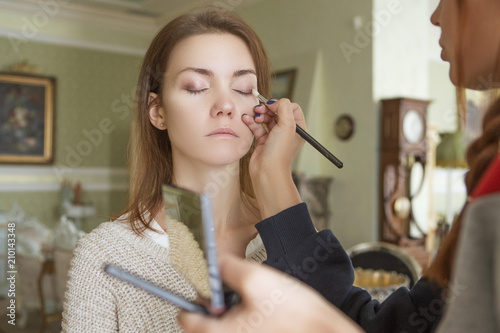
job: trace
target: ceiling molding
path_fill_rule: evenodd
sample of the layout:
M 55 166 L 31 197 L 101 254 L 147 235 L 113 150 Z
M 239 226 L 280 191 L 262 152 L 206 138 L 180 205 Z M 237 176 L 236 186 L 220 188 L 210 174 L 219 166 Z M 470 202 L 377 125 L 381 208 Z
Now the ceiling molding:
M 104 27 L 111 27 L 124 32 L 129 32 L 149 34 L 155 33 L 158 29 L 156 18 L 148 17 L 120 12 L 67 3 L 70 0 L 53 0 L 49 3 L 59 5 L 52 7 L 44 7 L 39 3 L 44 3 L 43 1 L 29 0 L 18 0 L 14 1 L 8 0 L 0 0 L 0 8 L 4 9 L 25 17 L 29 20 L 39 13 L 45 13 L 52 20 L 61 20 L 63 19 L 70 20 L 74 23 L 92 23 L 100 25 Z
M 144 55 L 151 40 L 166 22 L 182 14 L 211 4 L 231 11 L 254 4 L 263 0 L 186 0 L 182 1 L 172 0 L 150 0 L 134 3 L 118 0 L 0 0 L 0 35 L 10 38 L 21 38 L 41 42 L 136 55 Z M 26 24 L 36 24 L 36 20 L 49 22 L 38 26 L 37 33 L 28 38 L 22 34 Z M 99 35 L 100 28 L 104 34 Z M 155 1 L 161 1 L 158 6 Z
M 242 8 L 264 1 L 262 0 L 193 0 L 189 1 L 186 1 L 186 3 L 183 7 L 173 11 L 165 12 L 157 21 L 159 27 L 163 26 L 167 22 L 180 15 L 188 12 L 193 10 L 200 9 L 206 6 L 212 5 L 229 11 L 236 11 L 240 8 Z
M 37 36 L 33 38 L 34 41 L 47 44 L 52 44 L 86 49 L 93 50 L 117 53 L 122 54 L 142 56 L 146 53 L 146 49 L 137 47 L 136 48 L 117 44 L 115 45 L 99 42 L 86 41 L 79 39 L 57 36 L 51 35 L 37 34 Z M 20 33 L 20 32 L 0 27 L 0 35 L 9 39 L 14 38 Z
M 186 1 L 186 5 L 183 8 L 168 12 L 163 13 L 156 21 L 158 25 L 160 28 L 168 22 L 176 17 L 193 10 L 206 6 L 215 2 L 214 0 L 196 0 L 194 1 Z

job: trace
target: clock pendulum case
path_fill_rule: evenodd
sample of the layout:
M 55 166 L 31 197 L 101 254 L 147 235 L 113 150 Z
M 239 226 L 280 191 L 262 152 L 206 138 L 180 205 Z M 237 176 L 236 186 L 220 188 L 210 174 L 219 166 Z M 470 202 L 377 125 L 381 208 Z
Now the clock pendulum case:
M 403 238 L 410 238 L 410 224 L 414 223 L 418 227 L 412 212 L 412 197 L 418 193 L 419 189 L 410 189 L 411 169 L 415 163 L 420 163 L 425 171 L 426 157 L 426 118 L 429 101 L 406 98 L 382 100 L 381 121 L 381 137 L 379 209 L 380 213 L 380 240 L 397 244 Z M 424 178 L 422 177 L 419 188 L 421 188 Z

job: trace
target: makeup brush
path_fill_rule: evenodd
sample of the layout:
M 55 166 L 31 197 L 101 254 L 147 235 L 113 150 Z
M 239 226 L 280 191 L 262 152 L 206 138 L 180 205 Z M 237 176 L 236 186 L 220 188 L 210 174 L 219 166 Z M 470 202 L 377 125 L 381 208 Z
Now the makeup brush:
M 323 155 L 336 166 L 339 168 L 343 168 L 343 163 L 323 146 L 309 134 L 303 129 L 298 125 L 296 125 L 296 132 L 304 139 Z M 252 93 L 261 103 L 267 104 L 268 100 L 259 93 L 256 89 L 252 89 Z

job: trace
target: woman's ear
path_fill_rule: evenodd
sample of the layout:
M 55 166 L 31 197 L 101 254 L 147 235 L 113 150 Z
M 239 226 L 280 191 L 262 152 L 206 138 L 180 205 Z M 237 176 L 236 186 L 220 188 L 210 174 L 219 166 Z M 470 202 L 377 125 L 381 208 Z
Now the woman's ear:
M 159 104 L 160 102 L 157 94 L 150 92 L 149 94 L 148 103 L 149 107 L 150 105 L 149 111 L 149 115 L 150 121 L 152 125 L 161 130 L 165 130 L 166 129 L 165 114 L 163 107 Z

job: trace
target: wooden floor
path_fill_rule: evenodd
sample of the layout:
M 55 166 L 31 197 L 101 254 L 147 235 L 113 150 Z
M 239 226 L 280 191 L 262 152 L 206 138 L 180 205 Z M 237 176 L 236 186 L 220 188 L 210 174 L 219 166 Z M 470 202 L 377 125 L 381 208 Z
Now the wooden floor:
M 0 299 L 0 333 L 41 333 L 41 316 L 39 311 L 32 310 L 26 313 L 16 313 L 16 326 L 12 325 L 7 322 L 10 319 L 6 316 L 7 312 L 8 300 L 4 299 Z M 43 333 L 57 333 L 61 332 L 61 325 L 60 321 L 54 321 L 56 322 L 47 323 Z M 20 327 L 23 323 L 24 327 Z

